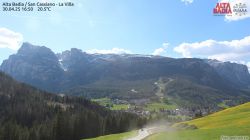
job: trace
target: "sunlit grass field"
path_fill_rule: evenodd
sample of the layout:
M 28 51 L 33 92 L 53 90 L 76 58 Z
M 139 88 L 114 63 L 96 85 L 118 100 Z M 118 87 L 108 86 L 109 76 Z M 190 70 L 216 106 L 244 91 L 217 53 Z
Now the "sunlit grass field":
M 170 132 L 164 132 L 156 134 L 153 135 L 147 138 L 147 140 L 220 140 L 221 136 L 246 136 L 250 137 L 250 103 L 246 103 L 235 107 L 229 108 L 224 110 L 205 117 L 185 122 L 186 123 L 190 125 L 194 125 L 198 127 L 198 129 L 190 130 L 182 130 Z M 175 126 L 178 125 L 177 123 Z
M 137 135 L 137 131 L 129 131 L 131 132 L 127 132 L 118 134 L 113 134 L 104 136 L 96 137 L 98 138 L 86 139 L 87 140 L 125 140 L 125 139 L 133 137 Z
M 107 104 L 111 110 L 127 110 L 129 106 L 128 104 L 113 104 L 111 100 L 112 99 L 106 98 L 101 98 L 97 99 L 93 99 L 92 101 L 96 102 L 101 105 L 107 107 Z

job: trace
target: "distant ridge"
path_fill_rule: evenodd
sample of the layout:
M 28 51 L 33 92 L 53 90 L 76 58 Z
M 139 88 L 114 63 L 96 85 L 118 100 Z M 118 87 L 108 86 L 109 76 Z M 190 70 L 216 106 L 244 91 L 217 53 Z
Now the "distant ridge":
M 250 75 L 246 66 L 239 64 L 227 62 L 221 62 L 216 60 L 212 60 L 193 58 L 181 58 L 177 59 L 166 57 L 135 54 L 88 54 L 79 49 L 73 48 L 64 52 L 56 54 L 49 49 L 43 46 L 36 46 L 29 43 L 24 43 L 16 54 L 12 55 L 2 63 L 0 69 L 19 81 L 27 83 L 41 89 L 56 93 L 62 93 L 87 97 L 88 98 L 96 98 L 105 97 L 125 99 L 127 100 L 139 98 L 154 98 L 156 90 L 156 86 L 154 83 L 161 79 L 173 79 L 173 82 L 165 87 L 164 96 L 170 96 L 181 104 L 185 105 L 194 103 L 196 104 L 216 104 L 225 100 L 230 100 L 236 102 L 248 101 L 250 94 Z M 136 89 L 137 93 L 131 92 L 131 89 Z

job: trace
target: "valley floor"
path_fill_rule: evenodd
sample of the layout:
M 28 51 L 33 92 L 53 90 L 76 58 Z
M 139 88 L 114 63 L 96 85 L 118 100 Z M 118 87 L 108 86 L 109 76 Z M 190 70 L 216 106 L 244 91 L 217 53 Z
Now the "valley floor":
M 224 140 L 221 138 L 228 139 L 232 138 L 236 136 L 241 140 L 250 140 L 250 102 L 235 107 L 229 108 L 207 116 L 189 121 L 175 124 L 171 128 L 167 129 L 162 129 L 162 127 L 154 127 L 144 128 L 143 130 L 127 132 L 127 133 L 116 134 L 107 136 L 104 136 L 92 139 L 90 140 Z M 186 124 L 187 127 L 192 125 L 197 127 L 197 129 L 180 129 L 180 125 Z

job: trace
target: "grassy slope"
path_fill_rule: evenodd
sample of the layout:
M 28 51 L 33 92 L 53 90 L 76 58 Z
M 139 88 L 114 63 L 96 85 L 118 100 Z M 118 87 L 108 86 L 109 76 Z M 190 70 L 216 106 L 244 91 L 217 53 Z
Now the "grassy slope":
M 124 104 L 113 104 L 113 108 L 112 106 L 111 110 L 127 110 L 129 106 L 130 105 Z
M 104 106 L 106 106 L 108 104 L 112 104 L 111 99 L 107 98 L 100 98 L 98 99 L 92 99 L 92 101 L 96 102 L 101 105 Z
M 86 139 L 89 140 L 124 140 L 128 138 L 133 137 L 137 135 L 137 131 L 129 131 L 131 132 L 127 132 L 118 134 L 113 134 L 104 136 L 96 137 L 98 138 Z
M 192 130 L 186 130 L 171 132 L 166 132 L 153 135 L 146 140 L 219 140 L 221 135 L 233 136 L 237 136 L 241 135 L 248 136 L 250 137 L 250 103 L 245 104 L 230 108 L 224 110 L 205 117 L 198 119 L 192 120 L 184 123 L 186 123 L 195 125 L 200 129 Z
M 231 101 L 229 100 L 223 100 L 222 102 L 218 104 L 218 106 L 225 109 L 231 107 L 226 104 L 226 103 Z
M 112 105 L 110 109 L 113 110 L 127 110 L 129 106 L 128 104 L 113 104 L 110 98 L 100 98 L 96 99 L 91 100 L 95 102 L 96 102 L 101 105 L 104 106 L 108 105 L 106 104 Z M 154 103 L 150 103 L 145 106 L 145 110 L 151 111 L 156 110 L 154 111 L 159 111 L 161 109 L 176 109 L 177 107 L 176 105 L 172 104 L 166 104 L 162 102 L 152 102 Z
M 97 102 L 99 105 L 107 107 L 105 106 L 109 105 L 112 105 L 110 109 L 113 110 L 127 110 L 129 106 L 128 104 L 113 104 L 110 98 L 101 98 L 97 99 L 93 99 L 92 101 Z

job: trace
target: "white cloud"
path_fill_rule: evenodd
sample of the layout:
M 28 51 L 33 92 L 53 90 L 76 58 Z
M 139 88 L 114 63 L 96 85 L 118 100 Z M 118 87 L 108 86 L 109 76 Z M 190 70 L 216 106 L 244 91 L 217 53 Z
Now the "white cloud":
M 193 3 L 194 0 L 181 0 L 181 2 L 183 2 L 187 5 Z
M 159 48 L 155 49 L 153 53 L 151 54 L 154 55 L 160 55 L 165 52 L 167 48 L 169 45 L 169 43 L 163 43 L 161 48 Z
M 169 43 L 164 43 L 162 44 L 163 48 L 167 48 L 169 45 Z
M 165 50 L 164 48 L 157 48 L 157 50 L 156 48 L 152 54 L 154 55 L 158 55 L 162 54 Z
M 23 37 L 22 34 L 12 31 L 6 28 L 0 28 L 0 48 L 8 48 L 12 50 L 18 50 L 21 45 L 22 41 L 23 41 Z
M 85 52 L 92 54 L 130 54 L 131 52 L 132 51 L 120 48 L 113 48 L 109 50 L 100 50 L 96 49 L 88 50 Z
M 250 63 L 249 61 L 246 65 L 248 66 L 248 69 L 250 73 Z
M 229 2 L 230 4 L 231 9 L 232 11 L 232 15 L 226 15 L 225 18 L 226 21 L 235 21 L 245 19 L 250 17 L 250 0 L 222 0 L 219 2 Z M 236 15 L 234 11 L 233 13 L 233 8 L 236 4 L 240 4 L 238 3 L 246 4 L 247 8 L 247 14 L 243 15 L 239 16 L 241 15 Z
M 196 57 L 203 58 L 216 59 L 222 61 L 231 61 L 240 63 L 243 62 L 249 66 L 250 63 L 246 63 L 246 62 L 250 62 L 250 36 L 245 37 L 245 38 L 238 40 L 225 41 L 207 40 L 201 42 L 189 43 L 183 43 L 178 46 L 174 48 L 174 52 L 181 53 L 183 57 Z

